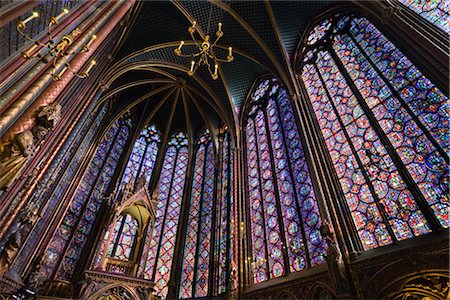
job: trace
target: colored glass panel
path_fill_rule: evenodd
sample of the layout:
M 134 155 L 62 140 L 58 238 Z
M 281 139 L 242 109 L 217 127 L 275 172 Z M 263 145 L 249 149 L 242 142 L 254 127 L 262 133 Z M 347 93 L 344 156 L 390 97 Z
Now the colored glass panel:
M 408 7 L 415 12 L 444 31 L 448 34 L 450 34 L 450 5 L 448 1 L 436 0 L 397 0 L 401 3 Z
M 198 248 L 197 253 L 197 269 L 196 278 L 195 297 L 205 297 L 208 293 L 209 273 L 210 265 L 209 267 L 211 243 L 212 219 L 212 210 L 214 194 L 214 158 L 213 145 L 211 141 L 208 140 L 206 152 L 207 150 L 205 165 L 203 189 L 202 204 L 200 219 Z
M 225 132 L 221 146 L 221 156 L 220 160 L 221 166 L 219 176 L 220 187 L 218 192 L 218 202 L 216 214 L 216 225 L 215 250 L 214 254 L 215 264 L 214 268 L 215 272 L 215 284 L 216 290 L 214 291 L 215 295 L 224 293 L 227 289 L 227 279 L 229 271 L 229 265 L 233 256 L 233 242 L 234 234 L 231 227 L 233 212 L 234 213 L 231 175 L 232 169 L 230 139 L 228 132 Z
M 411 184 L 415 184 L 443 227 L 448 227 L 448 165 L 446 161 L 448 149 L 448 99 L 389 41 L 367 19 L 344 16 L 334 21 L 335 28 L 326 29 L 322 37 L 326 41 L 327 36 L 332 35 L 333 42 L 325 51 L 317 51 L 314 46 L 303 49 L 307 54 L 303 59 L 302 77 L 341 185 L 363 246 L 366 250 L 390 243 L 393 237 L 402 240 L 430 232 L 430 228 L 416 201 L 420 194 L 410 192 Z M 317 33 L 312 29 L 312 36 Z
M 447 163 L 420 128 L 414 119 L 387 87 L 383 79 L 369 63 L 348 35 L 340 35 L 335 37 L 336 42 L 334 48 L 344 64 L 357 87 L 360 91 L 369 108 L 373 110 L 373 114 L 409 172 L 412 178 L 418 186 L 428 203 L 436 213 L 436 217 L 441 221 L 442 226 L 447 227 L 448 213 L 434 208 L 445 206 L 447 202 L 448 188 L 447 182 L 449 167 Z M 419 217 L 415 221 L 419 226 L 423 226 L 422 221 Z M 366 72 L 359 72 L 361 65 Z
M 269 279 L 267 266 L 266 264 L 267 250 L 265 244 L 266 238 L 265 225 L 262 201 L 261 200 L 260 183 L 258 159 L 257 152 L 257 143 L 255 133 L 255 128 L 253 120 L 248 120 L 246 127 L 247 164 L 248 182 L 248 189 L 251 224 L 252 260 L 253 281 L 257 283 L 265 281 Z M 271 205 L 269 208 L 273 209 Z
M 303 69 L 302 78 L 304 82 L 315 113 L 322 131 L 323 136 L 346 199 L 347 203 L 349 209 L 362 244 L 365 250 L 392 243 L 392 239 L 388 232 L 386 223 L 383 218 L 373 196 L 369 191 L 368 184 L 357 161 L 356 155 L 352 152 L 350 144 L 345 135 L 323 86 L 318 73 L 315 67 L 311 65 L 305 65 Z
M 321 220 L 317 202 L 313 191 L 312 184 L 305 158 L 304 151 L 300 139 L 298 128 L 295 119 L 293 109 L 285 87 L 279 89 L 279 91 L 276 102 L 279 108 L 280 119 L 279 123 L 283 129 L 284 137 L 284 142 L 294 185 L 298 200 L 298 209 L 300 213 L 305 235 L 306 244 L 308 248 L 311 265 L 316 265 L 323 262 L 326 251 L 326 245 L 323 238 L 320 233 Z M 299 252 L 301 243 L 300 237 L 298 236 L 289 241 L 289 246 L 294 253 Z M 295 260 L 292 267 L 296 270 L 302 269 L 302 260 Z M 280 125 L 273 129 L 274 137 L 278 140 L 280 136 L 279 131 Z M 280 182 L 286 176 L 288 167 L 284 166 L 284 170 L 279 173 L 280 177 Z M 276 114 L 271 119 L 272 126 L 275 126 Z M 285 205 L 289 206 L 289 203 L 284 200 Z M 284 195 L 287 190 L 285 186 Z
M 31 258 L 33 251 L 23 251 L 26 249 L 35 249 L 38 241 L 41 236 L 59 207 L 64 195 L 67 191 L 72 178 L 73 178 L 82 158 L 88 149 L 93 137 L 105 115 L 108 109 L 108 105 L 103 105 L 99 110 L 97 114 L 91 114 L 96 102 L 92 100 L 92 104 L 88 107 L 70 135 L 51 164 L 50 169 L 56 170 L 52 174 L 48 171 L 41 180 L 43 186 L 47 186 L 47 189 L 40 189 L 38 185 L 32 197 L 36 199 L 37 206 L 43 205 L 46 199 L 45 212 L 28 236 L 25 232 L 22 233 L 25 241 L 24 246 L 11 267 L 14 271 L 20 272 L 25 265 Z
M 122 185 L 124 186 L 130 182 L 134 186 L 143 175 L 147 184 L 149 184 L 154 164 L 156 160 L 159 144 L 161 140 L 161 134 L 155 125 L 150 125 L 143 129 L 139 137 L 136 141 L 124 172 L 122 179 Z
M 367 116 L 363 114 L 363 110 L 357 100 L 329 53 L 324 52 L 320 52 L 318 56 L 317 64 L 323 78 L 326 87 L 337 110 L 337 115 L 341 118 L 347 133 L 365 169 L 370 175 L 375 192 L 383 205 L 387 217 L 397 239 L 401 240 L 425 233 L 429 232 L 429 228 L 422 214 L 415 203 L 409 200 L 413 197 L 400 174 L 372 126 Z
M 144 277 L 155 281 L 155 293 L 165 299 L 168 289 L 167 284 L 169 280 L 171 270 L 180 211 L 187 165 L 188 154 L 187 143 L 187 135 L 183 132 L 177 132 L 168 143 L 168 147 L 158 185 L 158 201 L 156 211 L 155 227 L 153 232 L 153 236 L 144 273 Z
M 57 267 L 55 278 L 69 280 L 72 275 L 80 255 L 90 233 L 100 206 L 103 201 L 103 194 L 108 186 L 119 158 L 129 134 L 129 126 L 124 124 L 127 122 L 122 118 L 117 121 L 106 133 L 99 146 L 76 191 L 60 226 L 54 234 L 46 252 L 47 257 L 45 265 L 41 269 L 46 278 L 50 278 Z
M 372 24 L 365 18 L 352 19 L 350 33 L 379 71 L 391 87 L 390 93 L 396 93 L 398 100 L 404 101 L 409 109 L 416 115 L 433 137 L 446 152 L 450 152 L 449 141 L 449 124 L 450 110 L 448 98 L 428 79 L 418 70 L 408 58 L 404 55 Z M 361 66 L 366 70 L 371 65 L 367 62 Z M 383 91 L 390 90 L 382 83 Z
M 264 86 L 268 81 L 270 85 L 264 88 L 265 94 L 253 99 L 254 105 L 249 109 L 246 131 L 247 155 L 250 209 L 252 238 L 253 274 L 255 283 L 278 277 L 290 272 L 297 272 L 307 267 L 323 263 L 327 247 L 319 229 L 321 224 L 317 203 L 315 198 L 294 115 L 289 97 L 285 89 L 277 79 L 262 81 Z
M 194 176 L 191 194 L 191 199 L 189 211 L 187 230 L 184 252 L 180 290 L 180 294 L 181 298 L 192 298 L 192 293 L 194 278 L 194 273 L 196 257 L 197 239 L 199 224 L 199 219 L 201 207 L 201 200 L 204 175 L 204 169 L 206 150 L 206 144 L 200 144 L 196 154 L 196 158 Z

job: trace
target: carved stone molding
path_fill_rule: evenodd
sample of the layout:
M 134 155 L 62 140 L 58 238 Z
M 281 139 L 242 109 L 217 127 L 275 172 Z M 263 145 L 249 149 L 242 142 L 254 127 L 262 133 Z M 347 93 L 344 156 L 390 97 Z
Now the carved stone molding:
M 448 249 L 448 239 L 430 241 L 406 248 L 388 252 L 372 257 L 358 260 L 350 264 L 357 280 L 359 287 L 364 298 L 383 298 L 388 291 L 384 291 L 393 283 L 412 274 L 422 274 L 431 270 L 437 270 L 448 269 L 449 265 Z
M 153 299 L 154 283 L 146 279 L 117 274 L 89 270 L 85 272 L 85 280 L 82 284 L 79 295 L 81 299 L 92 300 L 102 299 L 102 297 L 117 293 L 127 293 L 128 296 L 135 300 L 146 300 Z

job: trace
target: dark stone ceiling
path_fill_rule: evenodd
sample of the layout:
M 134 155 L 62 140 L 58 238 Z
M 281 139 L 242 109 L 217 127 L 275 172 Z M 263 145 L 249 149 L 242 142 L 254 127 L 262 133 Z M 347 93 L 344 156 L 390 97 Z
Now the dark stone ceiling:
M 267 4 L 263 1 L 184 1 L 174 0 L 172 1 L 142 1 L 137 4 L 139 8 L 126 38 L 115 59 L 114 63 L 125 65 L 133 63 L 160 62 L 158 67 L 178 77 L 183 77 L 188 85 L 192 86 L 215 101 L 221 101 L 228 118 L 222 115 L 217 117 L 227 123 L 237 123 L 238 114 L 255 79 L 265 74 L 273 74 L 281 78 L 283 74 L 288 74 L 286 57 L 291 58 L 304 31 L 312 20 L 323 12 L 337 5 L 350 2 L 326 1 L 271 1 Z M 210 33 L 214 37 L 218 22 L 222 22 L 224 35 L 218 44 L 225 49 L 233 47 L 235 60 L 231 63 L 221 63 L 222 75 L 214 82 L 204 67 L 200 67 L 191 79 L 185 72 L 189 67 L 189 59 L 176 57 L 173 50 L 181 40 L 191 41 L 187 28 L 191 25 L 189 18 L 196 21 L 201 31 Z M 135 73 L 133 76 L 124 75 L 127 81 L 140 80 Z M 141 94 L 135 91 L 126 94 L 126 99 L 133 99 L 133 93 Z M 222 56 L 226 56 L 225 50 L 216 50 Z M 194 111 L 188 115 L 199 117 L 199 113 Z M 190 46 L 184 45 L 183 50 L 189 51 Z M 143 71 L 141 77 L 149 77 Z M 212 108 L 206 106 L 205 111 Z M 202 86 L 201 81 L 208 87 Z M 196 127 L 200 128 L 201 121 Z M 282 54 L 283 49 L 287 52 Z

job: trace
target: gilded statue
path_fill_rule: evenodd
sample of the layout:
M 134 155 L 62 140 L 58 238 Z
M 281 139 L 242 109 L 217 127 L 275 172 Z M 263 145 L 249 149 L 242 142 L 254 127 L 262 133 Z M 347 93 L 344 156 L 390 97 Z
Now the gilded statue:
M 36 124 L 31 131 L 29 130 L 22 132 L 12 137 L 10 141 L 4 143 L 0 142 L 0 189 L 6 190 L 21 173 L 30 157 L 32 157 L 36 151 L 36 148 L 43 140 L 48 131 L 54 128 L 56 124 L 61 118 L 61 105 L 56 102 L 40 108 L 36 117 Z
M 48 105 L 40 108 L 40 109 L 37 116 L 37 124 L 44 127 L 48 129 L 50 129 L 54 128 L 61 118 L 61 105 L 58 103 L 54 102 L 54 103 Z
M 61 105 L 55 102 L 40 108 L 36 117 L 36 125 L 33 127 L 32 132 L 34 136 L 35 140 L 35 145 L 41 142 L 50 130 L 54 128 L 61 118 Z
M 34 138 L 31 131 L 24 131 L 13 137 L 12 140 L 5 143 L 0 142 L 0 189 L 6 190 L 11 184 L 20 174 L 29 158 L 35 153 Z

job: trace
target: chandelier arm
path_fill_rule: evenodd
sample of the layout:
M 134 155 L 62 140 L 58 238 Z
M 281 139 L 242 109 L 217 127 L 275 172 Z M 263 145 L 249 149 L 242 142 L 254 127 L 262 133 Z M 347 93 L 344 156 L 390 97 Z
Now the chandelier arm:
M 83 79 L 87 77 L 87 75 L 85 74 L 74 72 L 71 70 L 73 74 L 77 77 L 81 79 Z
M 208 71 L 211 76 L 213 77 L 213 73 L 209 64 L 208 62 L 207 67 Z
M 199 50 L 203 50 L 202 49 L 200 45 L 197 41 L 194 35 L 194 32 L 190 32 L 191 37 L 195 44 Z
M 193 72 L 194 74 L 200 65 L 199 64 L 195 64 L 195 66 L 193 70 Z
M 193 54 L 185 54 L 181 53 L 176 55 L 179 57 L 188 58 L 190 58 L 194 57 Z
M 42 43 L 36 40 L 35 40 L 29 36 L 29 35 L 25 33 L 18 27 L 16 27 L 17 31 L 24 37 L 28 40 L 36 44 L 36 43 L 40 45 L 40 46 L 44 46 L 46 45 Z
M 51 39 L 52 26 L 54 24 L 51 22 L 50 21 L 47 29 L 47 32 Z
M 211 48 L 216 46 L 216 45 L 222 36 L 218 35 L 220 36 L 216 36 L 216 38 L 212 45 L 211 44 Z
M 214 59 L 218 62 L 225 63 L 229 63 L 230 61 L 226 59 L 222 59 L 217 57 Z

